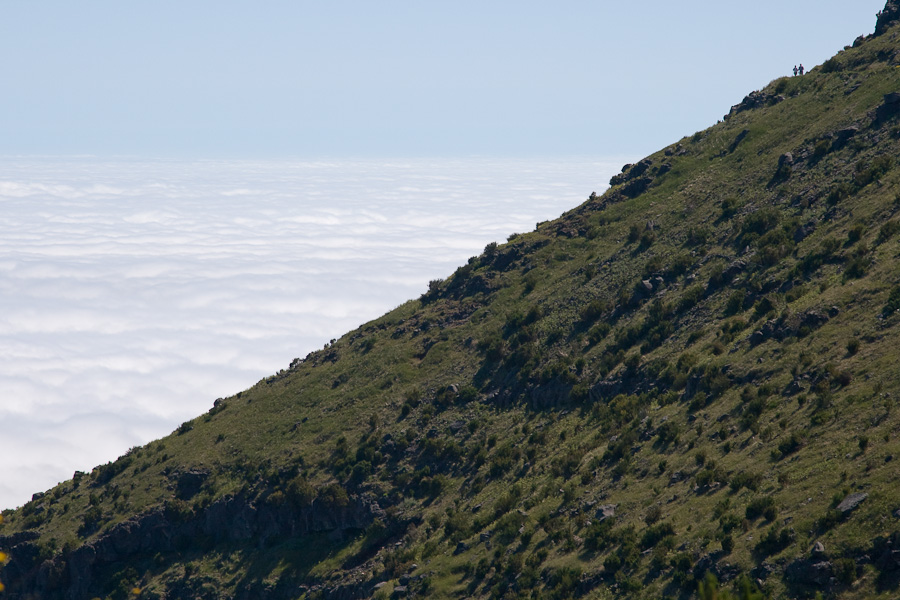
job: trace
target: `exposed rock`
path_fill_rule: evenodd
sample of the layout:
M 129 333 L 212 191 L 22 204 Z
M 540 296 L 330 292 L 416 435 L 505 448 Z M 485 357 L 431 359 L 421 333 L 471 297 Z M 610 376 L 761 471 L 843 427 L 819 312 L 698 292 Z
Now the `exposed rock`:
M 464 542 L 460 541 L 457 545 L 454 551 L 454 554 L 459 554 L 468 550 L 469 550 L 469 545 Z
M 896 92 L 885 94 L 883 103 L 876 108 L 876 122 L 885 121 L 900 113 L 900 93 Z
M 603 380 L 596 383 L 591 387 L 589 395 L 591 401 L 594 402 L 611 399 L 615 397 L 622 389 L 622 383 L 617 380 Z
M 199 492 L 203 484 L 210 474 L 210 471 L 203 469 L 192 469 L 178 474 L 176 487 L 178 497 L 185 500 L 191 498 Z
M 778 571 L 778 567 L 772 563 L 764 562 L 751 570 L 751 575 L 758 580 L 765 581 L 770 576 Z
M 735 259 L 722 273 L 722 277 L 726 282 L 731 280 L 746 269 L 748 264 L 745 259 Z
M 884 9 L 877 14 L 877 18 L 875 30 L 875 35 L 877 36 L 882 34 L 900 19 L 900 0 L 887 0 Z
M 828 585 L 832 580 L 834 576 L 834 570 L 833 565 L 830 561 L 813 559 L 798 559 L 787 566 L 785 570 L 785 578 L 789 583 L 810 586 L 815 586 L 820 588 Z
M 742 102 L 732 107 L 728 115 L 726 115 L 726 119 L 741 112 L 775 104 L 784 100 L 783 96 L 768 94 L 761 91 L 754 91 L 745 97 Z
M 9 535 L 0 536 L 0 548 L 8 549 L 25 542 L 31 541 L 39 538 L 40 536 L 39 532 L 35 530 L 27 530 Z
M 793 165 L 794 161 L 793 153 L 789 152 L 786 152 L 779 157 L 778 166 L 781 167 L 785 165 Z
M 837 506 L 837 510 L 846 515 L 856 509 L 861 503 L 867 499 L 868 495 L 867 493 L 855 493 L 849 495 Z
M 630 181 L 623 186 L 622 193 L 631 198 L 635 198 L 648 189 L 653 180 L 648 177 L 643 177 L 641 178 Z
M 783 395 L 788 396 L 796 395 L 802 392 L 803 388 L 801 385 L 799 380 L 795 379 L 784 389 Z
M 837 150 L 845 146 L 848 141 L 859 132 L 859 126 L 854 125 L 835 132 L 832 143 L 832 149 Z
M 800 335 L 818 328 L 827 322 L 830 317 L 819 310 L 814 309 L 801 313 L 792 314 L 766 321 L 762 327 L 749 336 L 749 341 L 755 345 L 772 338 L 781 341 L 789 337 Z
M 221 498 L 203 510 L 186 512 L 159 507 L 115 525 L 97 538 L 75 549 L 67 555 L 62 554 L 41 563 L 39 547 L 30 542 L 6 545 L 10 541 L 34 539 L 33 532 L 26 532 L 15 539 L 0 539 L 13 558 L 4 570 L 10 598 L 46 597 L 87 598 L 102 595 L 94 586 L 95 575 L 112 565 L 136 556 L 187 550 L 206 540 L 216 543 L 256 539 L 261 547 L 269 538 L 286 535 L 298 537 L 311 533 L 366 529 L 376 517 L 386 521 L 387 515 L 370 496 L 351 496 L 345 505 L 335 506 L 327 505 L 317 499 L 307 507 L 296 507 L 288 502 L 273 506 L 242 495 Z M 350 597 L 367 597 L 349 589 L 340 592 Z M 47 593 L 51 586 L 63 593 Z
M 811 556 L 816 557 L 824 557 L 826 554 L 826 550 L 824 545 L 821 541 L 817 541 L 813 546 L 811 550 Z
M 815 231 L 815 223 L 808 223 L 800 227 L 795 230 L 794 235 L 794 241 L 798 243 L 810 235 Z
M 615 517 L 617 505 L 611 504 L 603 505 L 598 507 L 595 513 L 595 517 L 598 521 L 602 521 L 606 519 Z
M 708 554 L 701 556 L 695 565 L 693 571 L 696 578 L 700 579 L 708 572 L 713 574 L 721 582 L 727 582 L 733 580 L 739 575 L 741 571 L 739 567 L 719 561 L 722 555 L 718 552 L 712 554 Z
M 623 185 L 621 192 L 626 196 L 632 198 L 636 197 L 645 191 L 653 181 L 652 178 L 645 175 L 653 163 L 650 159 L 645 159 L 636 164 L 626 164 L 623 168 L 621 173 L 611 178 L 610 183 L 611 186 Z M 661 174 L 658 169 L 657 174 Z
M 651 159 L 645 159 L 636 164 L 627 164 L 623 166 L 621 173 L 611 178 L 610 185 L 613 186 L 625 183 L 636 179 L 645 174 L 652 164 Z

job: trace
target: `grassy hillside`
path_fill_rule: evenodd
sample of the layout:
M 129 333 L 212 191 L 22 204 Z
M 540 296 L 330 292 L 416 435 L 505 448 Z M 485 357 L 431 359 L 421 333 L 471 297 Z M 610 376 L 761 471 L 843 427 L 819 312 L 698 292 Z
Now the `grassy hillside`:
M 896 492 L 900 383 L 900 167 L 900 28 L 890 1 L 878 30 L 803 77 L 777 79 L 736 106 L 724 120 L 624 169 L 605 194 L 482 253 L 422 295 L 216 406 L 166 437 L 66 482 L 3 517 L 0 542 L 12 558 L 0 574 L 8 598 L 59 598 L 526 598 L 687 597 L 732 591 L 741 597 L 791 597 L 894 598 L 900 589 L 900 505 Z

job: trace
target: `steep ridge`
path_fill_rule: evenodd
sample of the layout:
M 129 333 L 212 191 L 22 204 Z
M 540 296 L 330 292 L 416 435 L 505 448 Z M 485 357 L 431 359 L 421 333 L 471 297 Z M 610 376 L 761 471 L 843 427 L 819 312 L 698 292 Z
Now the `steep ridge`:
M 62 484 L 3 516 L 0 544 L 12 557 L 0 574 L 7 598 L 310 598 L 429 597 L 552 598 L 723 596 L 726 587 L 741 597 L 895 597 L 900 586 L 900 500 L 895 496 L 900 352 L 900 168 L 900 7 L 889 0 L 873 33 L 803 76 L 777 79 L 733 107 L 723 121 L 622 169 L 606 193 L 483 252 L 416 299 L 357 329 L 179 427 L 174 433 Z

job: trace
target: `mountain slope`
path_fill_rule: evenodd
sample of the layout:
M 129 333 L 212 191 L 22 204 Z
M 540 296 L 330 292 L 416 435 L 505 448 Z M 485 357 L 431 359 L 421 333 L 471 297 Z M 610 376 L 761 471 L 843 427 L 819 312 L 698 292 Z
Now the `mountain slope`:
M 871 35 L 802 77 L 779 79 L 747 97 L 721 122 L 623 169 L 608 192 L 499 246 L 493 244 L 427 292 L 212 408 L 177 431 L 47 492 L 5 517 L 0 544 L 12 557 L 2 572 L 8 598 L 361 598 L 394 596 L 528 598 L 692 596 L 708 575 L 743 592 L 793 596 L 894 597 L 900 576 L 895 468 L 900 330 L 900 171 L 894 162 L 900 148 L 900 9 L 890 0 Z

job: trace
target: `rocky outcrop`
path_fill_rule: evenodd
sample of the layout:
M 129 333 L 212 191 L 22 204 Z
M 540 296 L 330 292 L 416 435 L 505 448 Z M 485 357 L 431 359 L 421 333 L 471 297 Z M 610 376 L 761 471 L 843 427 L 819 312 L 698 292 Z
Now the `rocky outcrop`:
M 875 36 L 883 34 L 889 28 L 900 20 L 900 0 L 887 0 L 885 8 L 877 14 L 877 20 L 875 30 Z
M 621 173 L 611 178 L 610 183 L 611 186 L 622 185 L 621 193 L 630 198 L 634 198 L 644 192 L 651 184 L 654 180 L 646 174 L 654 162 L 649 159 L 645 159 L 635 164 L 626 164 L 623 168 Z
M 812 331 L 820 327 L 829 320 L 829 315 L 817 310 L 811 310 L 806 312 L 789 315 L 767 321 L 762 328 L 750 335 L 749 340 L 752 345 L 757 345 L 769 339 L 781 341 L 789 337 L 796 336 Z
M 814 558 L 810 559 L 799 559 L 789 564 L 785 570 L 785 580 L 789 583 L 795 585 L 813 587 L 817 589 L 821 589 L 833 583 L 834 577 L 834 566 L 830 561 Z
M 116 563 L 179 551 L 189 551 L 199 545 L 255 540 L 258 546 L 267 546 L 277 539 L 294 538 L 317 532 L 343 532 L 349 530 L 363 530 L 377 518 L 384 519 L 386 515 L 373 498 L 366 496 L 351 496 L 345 505 L 329 505 L 318 498 L 306 507 L 298 507 L 289 502 L 271 503 L 259 498 L 238 495 L 223 497 L 204 509 L 196 511 L 182 507 L 159 507 L 116 525 L 95 539 L 69 552 L 44 560 L 37 546 L 30 541 L 23 541 L 13 546 L 12 559 L 7 567 L 4 579 L 8 585 L 6 600 L 17 600 L 34 597 L 48 599 L 80 600 L 100 595 L 106 590 L 95 589 L 95 574 Z
M 832 143 L 831 150 L 838 150 L 844 147 L 851 138 L 858 134 L 860 129 L 858 125 L 853 125 L 834 132 L 832 139 Z
M 727 119 L 735 115 L 745 111 L 773 105 L 785 100 L 783 96 L 771 94 L 761 91 L 754 91 L 745 97 L 739 104 L 732 106 L 731 110 L 725 118 Z
M 849 495 L 837 506 L 837 510 L 843 514 L 841 515 L 847 515 L 857 508 L 860 504 L 868 498 L 868 493 L 855 493 Z
M 888 120 L 900 114 L 900 92 L 893 92 L 884 95 L 882 104 L 877 107 L 875 115 L 875 122 L 878 124 Z
M 177 483 L 177 493 L 179 497 L 186 500 L 191 498 L 199 492 L 203 484 L 210 475 L 210 471 L 205 469 L 191 469 L 187 471 L 179 473 L 176 479 Z

